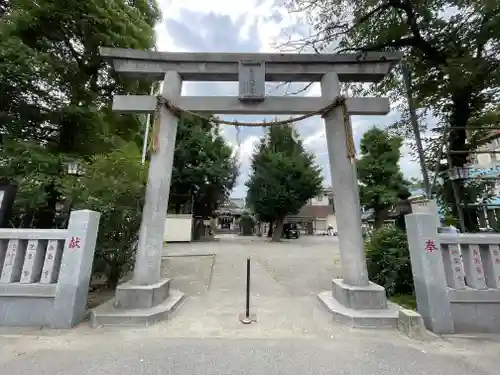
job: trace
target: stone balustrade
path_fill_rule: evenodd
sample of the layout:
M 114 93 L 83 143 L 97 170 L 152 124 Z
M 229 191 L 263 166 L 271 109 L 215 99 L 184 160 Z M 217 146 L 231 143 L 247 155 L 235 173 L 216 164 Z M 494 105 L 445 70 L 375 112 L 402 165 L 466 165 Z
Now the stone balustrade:
M 89 285 L 97 235 L 100 214 L 89 209 L 71 212 L 68 229 L 0 229 L 0 326 L 39 326 L 57 328 L 69 328 L 81 321 L 85 313 Z
M 427 328 L 437 333 L 470 332 L 500 332 L 500 234 L 473 234 L 439 233 L 434 223 L 434 215 L 423 213 L 406 215 L 409 246 L 419 313 L 423 316 Z
M 455 290 L 484 290 L 491 289 L 500 290 L 500 234 L 439 234 L 439 240 L 443 257 L 444 268 L 448 287 Z

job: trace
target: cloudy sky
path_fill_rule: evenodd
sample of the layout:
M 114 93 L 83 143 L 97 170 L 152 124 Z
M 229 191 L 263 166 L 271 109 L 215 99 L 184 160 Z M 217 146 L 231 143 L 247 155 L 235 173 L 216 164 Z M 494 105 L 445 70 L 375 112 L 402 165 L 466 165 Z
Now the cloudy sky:
M 158 50 L 173 52 L 277 52 L 273 47 L 278 40 L 283 29 L 289 29 L 295 23 L 289 16 L 274 5 L 275 0 L 211 0 L 160 0 L 164 20 L 156 27 Z M 315 154 L 317 162 L 322 168 L 326 187 L 330 186 L 331 182 L 326 145 L 324 123 L 318 115 L 295 125 L 308 149 Z M 241 128 L 239 132 L 241 173 L 237 186 L 233 192 L 233 197 L 245 197 L 244 183 L 248 176 L 249 160 L 255 143 L 265 132 L 260 128 Z M 237 83 L 209 82 L 186 82 L 183 87 L 183 95 L 238 95 Z M 384 126 L 390 124 L 399 117 L 395 111 L 385 116 L 352 116 L 354 138 L 357 148 L 364 132 L 373 125 Z M 418 164 L 410 158 L 406 147 L 402 150 L 404 154 L 400 162 L 402 169 L 407 177 L 420 177 Z M 223 134 L 236 149 L 237 143 L 236 129 L 232 127 L 224 127 Z M 241 121 L 260 121 L 267 118 L 264 116 L 232 116 L 228 118 Z M 319 87 L 312 87 L 306 95 L 320 96 Z M 273 95 L 282 93 L 284 88 L 274 90 Z M 272 118 L 268 115 L 267 120 Z

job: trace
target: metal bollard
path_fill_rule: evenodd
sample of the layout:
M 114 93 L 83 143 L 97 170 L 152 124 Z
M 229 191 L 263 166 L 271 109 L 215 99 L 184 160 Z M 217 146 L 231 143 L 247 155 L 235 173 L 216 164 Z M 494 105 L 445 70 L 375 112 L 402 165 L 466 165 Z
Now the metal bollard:
M 246 286 L 246 295 L 245 312 L 241 314 L 240 313 L 239 320 L 244 324 L 249 324 L 253 322 L 256 322 L 256 315 L 254 314 L 250 314 L 250 278 L 251 266 L 250 257 L 248 257 L 247 260 L 247 265 Z

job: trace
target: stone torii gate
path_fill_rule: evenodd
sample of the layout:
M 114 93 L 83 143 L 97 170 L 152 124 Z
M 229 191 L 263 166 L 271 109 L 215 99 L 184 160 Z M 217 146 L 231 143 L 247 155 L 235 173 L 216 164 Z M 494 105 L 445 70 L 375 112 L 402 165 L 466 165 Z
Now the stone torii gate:
M 389 100 L 385 98 L 341 98 L 340 82 L 376 82 L 385 77 L 401 57 L 399 53 L 335 54 L 312 55 L 306 54 L 167 53 L 107 48 L 100 48 L 101 57 L 111 61 L 116 71 L 124 75 L 164 81 L 160 102 L 155 96 L 139 95 L 114 95 L 113 110 L 124 113 L 156 113 L 159 126 L 155 130 L 155 150 L 151 157 L 138 247 L 132 281 L 119 285 L 114 299 L 92 311 L 92 322 L 95 326 L 103 324 L 153 321 L 165 318 L 183 297 L 182 293 L 169 290 L 169 280 L 161 279 L 160 268 L 163 243 L 164 221 L 167 210 L 179 111 L 186 111 L 201 114 L 283 114 L 293 115 L 322 114 L 325 121 L 327 143 L 337 218 L 340 250 L 343 278 L 333 280 L 333 290 L 320 293 L 319 298 L 336 317 L 353 325 L 393 325 L 397 316 L 397 308 L 387 303 L 384 288 L 370 282 L 368 278 L 361 228 L 361 216 L 355 162 L 352 152 L 352 137 L 348 115 L 386 115 L 389 111 Z M 211 97 L 181 96 L 182 81 L 239 81 L 239 97 Z M 265 96 L 265 81 L 286 82 L 321 82 L 321 97 L 291 97 Z

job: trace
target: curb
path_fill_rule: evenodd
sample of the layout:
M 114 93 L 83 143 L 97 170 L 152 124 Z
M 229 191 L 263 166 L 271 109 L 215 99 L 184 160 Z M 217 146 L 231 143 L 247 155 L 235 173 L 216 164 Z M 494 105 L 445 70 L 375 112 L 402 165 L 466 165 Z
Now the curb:
M 438 339 L 439 337 L 426 329 L 422 316 L 417 312 L 412 310 L 406 309 L 400 309 L 398 317 L 398 330 L 405 335 L 412 339 L 420 341 L 433 341 Z

